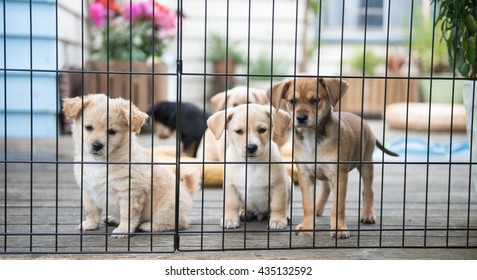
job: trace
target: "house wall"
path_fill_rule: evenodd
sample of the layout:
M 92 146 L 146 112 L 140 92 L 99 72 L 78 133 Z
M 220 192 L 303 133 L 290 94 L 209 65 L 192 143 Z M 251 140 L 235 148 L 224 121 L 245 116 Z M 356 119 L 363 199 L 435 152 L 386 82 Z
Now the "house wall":
M 56 87 L 56 39 L 54 19 L 56 15 L 54 1 L 50 0 L 18 1 L 6 0 L 0 8 L 0 35 L 2 44 L 0 46 L 0 65 L 5 70 L 0 72 L 0 128 L 0 137 L 53 137 L 56 133 L 56 121 L 57 103 Z
M 81 68 L 83 59 L 86 61 L 89 56 L 88 50 L 89 46 L 89 34 L 87 26 L 87 22 L 82 20 L 82 14 L 87 15 L 87 9 L 82 7 L 82 2 L 87 2 L 80 0 L 57 0 L 58 6 L 58 63 L 60 68 L 66 66 L 73 66 Z
M 295 1 L 276 1 L 273 7 L 273 1 L 265 0 L 245 1 L 229 1 L 227 6 L 227 1 L 219 0 L 184 1 L 184 7 L 183 48 L 184 72 L 199 74 L 204 73 L 204 63 L 206 63 L 205 71 L 209 73 L 213 72 L 211 63 L 207 61 L 209 41 L 205 40 L 212 34 L 228 35 L 229 46 L 238 49 L 250 63 L 254 63 L 259 57 L 263 56 L 271 58 L 272 41 L 274 62 L 279 63 L 282 69 L 282 74 L 292 74 L 296 56 L 297 64 L 301 61 L 300 45 L 295 45 L 295 35 L 299 43 L 302 37 L 301 29 L 303 25 L 304 1 L 300 1 L 297 8 Z M 186 76 L 183 85 L 185 98 L 202 102 L 204 94 L 204 76 Z M 212 78 L 206 80 L 206 96 L 213 94 L 212 89 Z M 248 70 L 246 65 L 238 68 L 238 74 L 247 74 Z M 247 78 L 237 78 L 237 84 L 247 84 Z M 295 19 L 298 12 L 298 21 Z

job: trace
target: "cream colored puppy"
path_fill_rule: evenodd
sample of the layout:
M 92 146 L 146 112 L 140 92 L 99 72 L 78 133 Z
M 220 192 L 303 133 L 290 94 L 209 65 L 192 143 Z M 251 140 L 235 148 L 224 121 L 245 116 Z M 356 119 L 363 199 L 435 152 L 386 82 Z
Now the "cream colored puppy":
M 218 93 L 211 98 L 211 104 L 216 111 L 224 110 L 227 106 L 227 111 L 242 104 L 256 104 L 269 105 L 269 94 L 263 90 L 255 88 L 248 88 L 244 86 L 238 86 L 226 91 Z M 224 162 L 224 147 L 225 145 L 223 137 L 219 139 L 216 139 L 210 129 L 206 129 L 201 141 L 198 146 L 196 158 L 207 161 L 215 161 Z M 283 146 L 289 138 L 291 127 L 287 132 L 280 136 L 276 134 L 273 135 L 273 141 L 280 146 Z M 202 150 L 205 142 L 206 153 Z
M 248 88 L 244 86 L 238 86 L 226 91 L 215 94 L 210 100 L 211 104 L 215 111 L 219 111 L 225 109 L 227 106 L 227 110 L 243 104 L 251 103 L 256 104 L 269 104 L 269 99 L 267 94 L 264 90 L 253 88 Z M 210 129 L 206 129 L 197 150 L 196 158 L 207 161 L 215 161 L 224 162 L 224 147 L 225 143 L 223 138 L 216 140 Z M 203 150 L 205 141 L 206 154 Z
M 220 224 L 225 228 L 237 228 L 240 224 L 240 215 L 247 216 L 250 211 L 259 216 L 266 215 L 270 210 L 269 229 L 283 229 L 287 227 L 287 219 L 290 202 L 289 197 L 291 181 L 284 164 L 276 164 L 282 160 L 278 146 L 272 141 L 270 136 L 274 133 L 283 135 L 291 122 L 291 117 L 285 112 L 281 110 L 277 112 L 266 105 L 249 104 L 241 105 L 229 110 L 217 112 L 208 119 L 208 126 L 218 140 L 226 130 L 227 147 L 226 152 L 226 161 L 230 162 L 226 167 L 225 198 L 225 215 Z M 234 162 L 247 162 L 247 164 L 234 164 Z
M 95 230 L 99 228 L 102 212 L 108 207 L 108 222 L 113 223 L 119 221 L 118 227 L 114 229 L 112 237 L 126 237 L 138 228 L 144 231 L 162 231 L 175 229 L 175 195 L 175 175 L 170 168 L 157 165 L 151 166 L 151 156 L 150 151 L 140 146 L 137 142 L 136 135 L 140 130 L 148 116 L 128 101 L 119 98 L 109 99 L 105 94 L 92 94 L 83 97 L 64 99 L 64 110 L 67 117 L 73 119 L 73 136 L 75 151 L 75 161 L 84 163 L 74 165 L 76 179 L 83 192 L 83 202 L 86 218 L 79 227 L 85 230 Z M 193 195 L 200 182 L 199 172 L 185 171 L 183 177 L 184 181 L 180 184 L 180 197 L 179 228 L 184 230 L 188 225 L 188 218 L 192 207 Z

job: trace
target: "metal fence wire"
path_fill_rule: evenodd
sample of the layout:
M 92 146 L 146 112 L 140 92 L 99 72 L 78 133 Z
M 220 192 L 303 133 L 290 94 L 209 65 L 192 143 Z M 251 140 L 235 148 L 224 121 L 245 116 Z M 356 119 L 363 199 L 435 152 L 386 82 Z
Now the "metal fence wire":
M 344 248 L 477 248 L 477 199 L 473 182 L 475 65 L 475 22 L 477 8 L 474 1 L 354 0 L 281 0 L 120 1 L 6 0 L 1 3 L 1 115 L 0 253 L 168 253 L 178 251 L 202 251 Z M 446 8 L 457 10 L 456 21 L 467 11 L 473 20 L 474 30 L 459 24 L 452 30 L 470 33 L 466 42 L 449 35 L 442 17 Z M 470 47 L 470 75 L 462 74 L 461 50 Z M 221 59 L 225 62 L 223 70 L 214 67 Z M 382 153 L 382 149 L 397 153 L 397 157 Z M 103 97 L 89 93 L 105 93 Z

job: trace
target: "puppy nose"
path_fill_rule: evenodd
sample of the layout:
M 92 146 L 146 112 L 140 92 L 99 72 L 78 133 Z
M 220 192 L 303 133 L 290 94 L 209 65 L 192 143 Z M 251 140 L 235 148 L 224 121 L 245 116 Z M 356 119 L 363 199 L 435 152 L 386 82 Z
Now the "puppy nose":
M 92 146 L 93 150 L 97 152 L 101 150 L 104 146 L 105 145 L 97 141 L 96 141 L 94 142 L 93 142 Z
M 308 115 L 304 114 L 298 114 L 297 113 L 296 118 L 298 122 L 303 124 L 304 123 L 307 121 L 308 117 Z
M 248 154 L 253 154 L 257 151 L 258 147 L 256 144 L 248 144 L 246 149 L 247 149 Z

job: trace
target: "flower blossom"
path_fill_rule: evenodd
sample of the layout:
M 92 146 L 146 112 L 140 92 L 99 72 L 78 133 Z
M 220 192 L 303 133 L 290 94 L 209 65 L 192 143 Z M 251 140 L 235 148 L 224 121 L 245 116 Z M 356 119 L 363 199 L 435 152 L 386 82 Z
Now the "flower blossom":
M 133 2 L 130 4 L 126 4 L 124 7 L 124 15 L 123 15 L 126 20 L 132 20 L 133 22 L 143 17 L 144 13 L 144 7 L 143 2 Z
M 105 7 L 104 7 L 102 3 L 92 3 L 88 6 L 89 16 L 90 18 L 96 27 L 101 28 L 105 26 L 107 12 Z

